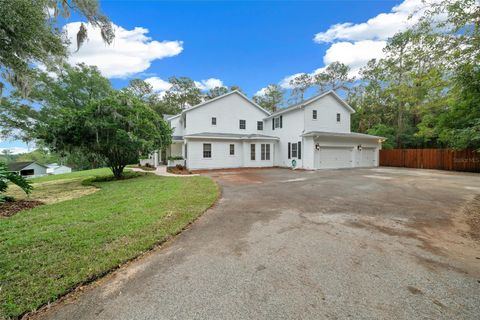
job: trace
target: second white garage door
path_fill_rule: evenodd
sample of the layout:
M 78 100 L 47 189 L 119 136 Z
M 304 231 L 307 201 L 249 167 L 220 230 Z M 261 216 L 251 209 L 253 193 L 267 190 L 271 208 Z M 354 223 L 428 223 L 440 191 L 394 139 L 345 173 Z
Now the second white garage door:
M 360 161 L 360 166 L 363 167 L 371 167 L 375 166 L 375 148 L 364 148 L 361 150 Z
M 319 169 L 344 168 L 348 168 L 352 167 L 352 148 L 332 147 L 320 147 L 321 149 L 316 151 L 315 167 Z

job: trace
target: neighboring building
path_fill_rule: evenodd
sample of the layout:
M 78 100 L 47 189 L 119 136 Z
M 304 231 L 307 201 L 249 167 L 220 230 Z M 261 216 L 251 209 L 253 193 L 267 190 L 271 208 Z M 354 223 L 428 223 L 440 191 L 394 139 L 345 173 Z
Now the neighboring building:
M 35 177 L 43 176 L 47 174 L 47 167 L 43 165 L 37 163 L 33 161 L 29 161 L 27 162 L 17 162 L 8 164 L 8 169 L 10 172 L 14 172 L 24 177 L 32 178 Z
M 52 163 L 47 165 L 47 174 L 57 175 L 58 174 L 70 173 L 72 172 L 72 168 L 69 167 L 64 165 L 60 165 L 56 163 Z
M 379 151 L 381 147 L 382 137 L 350 132 L 350 117 L 355 111 L 332 90 L 271 114 L 238 91 L 234 91 L 185 110 L 180 114 L 166 118 L 173 130 L 173 142 L 162 154 L 154 153 L 150 158 L 142 161 L 156 166 L 170 156 L 182 156 L 188 169 L 203 169 L 253 167 L 270 167 L 275 166 L 311 169 L 364 167 L 378 166 Z

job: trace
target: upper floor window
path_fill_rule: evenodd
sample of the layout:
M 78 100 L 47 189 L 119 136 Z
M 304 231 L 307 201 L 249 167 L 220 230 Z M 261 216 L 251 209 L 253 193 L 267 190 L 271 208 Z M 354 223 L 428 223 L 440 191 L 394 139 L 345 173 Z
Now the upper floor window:
M 212 117 L 211 119 L 211 123 L 212 125 L 216 125 L 217 124 L 217 120 L 216 117 Z
M 203 144 L 203 158 L 211 158 L 212 155 L 211 150 L 212 150 L 211 148 L 211 144 Z
M 312 110 L 312 119 L 315 120 L 317 119 L 317 110 Z
M 341 114 L 339 113 L 337 113 L 336 116 L 336 121 L 339 122 L 340 122 L 341 118 Z
M 276 128 L 282 128 L 283 124 L 283 117 L 281 116 L 277 117 L 276 117 L 272 119 L 272 130 L 274 130 Z
M 239 120 L 239 128 L 242 129 L 246 129 L 246 120 Z
M 257 121 L 257 130 L 263 130 L 263 121 Z

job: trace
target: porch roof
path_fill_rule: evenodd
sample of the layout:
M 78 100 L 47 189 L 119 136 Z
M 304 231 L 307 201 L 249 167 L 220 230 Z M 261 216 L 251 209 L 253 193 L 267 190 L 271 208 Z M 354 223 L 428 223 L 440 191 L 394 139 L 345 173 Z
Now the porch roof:
M 315 136 L 322 137 L 336 137 L 353 138 L 372 139 L 381 140 L 385 140 L 386 138 L 379 136 L 370 135 L 366 134 L 353 132 L 347 133 L 337 132 L 315 131 L 310 131 L 305 133 L 301 136 L 308 137 L 312 136 L 315 137 Z
M 204 133 L 199 133 L 187 135 L 183 136 L 186 138 L 190 138 L 199 139 L 203 138 L 218 139 L 223 139 L 232 140 L 230 139 L 239 140 L 256 140 L 254 139 L 261 140 L 261 139 L 268 140 L 279 140 L 279 138 L 277 137 L 259 134 L 244 134 L 224 133 L 220 133 L 202 132 Z

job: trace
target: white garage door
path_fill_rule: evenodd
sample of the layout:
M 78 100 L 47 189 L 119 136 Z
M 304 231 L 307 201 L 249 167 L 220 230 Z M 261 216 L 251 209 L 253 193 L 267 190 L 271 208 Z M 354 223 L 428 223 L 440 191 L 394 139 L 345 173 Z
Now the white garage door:
M 375 166 L 375 149 L 373 148 L 363 148 L 361 151 L 360 166 L 363 167 L 370 167 Z
M 316 168 L 322 169 L 335 168 L 347 168 L 352 167 L 352 148 L 332 147 L 320 147 L 320 150 L 316 151 L 317 152 L 316 163 Z

